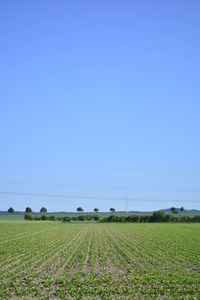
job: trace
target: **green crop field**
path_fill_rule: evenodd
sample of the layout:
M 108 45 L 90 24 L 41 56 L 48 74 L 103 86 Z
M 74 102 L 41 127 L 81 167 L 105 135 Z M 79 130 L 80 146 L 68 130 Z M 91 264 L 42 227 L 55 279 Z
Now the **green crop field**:
M 0 299 L 138 299 L 200 299 L 200 224 L 64 224 L 57 222 L 42 222 L 8 221 L 0 221 Z

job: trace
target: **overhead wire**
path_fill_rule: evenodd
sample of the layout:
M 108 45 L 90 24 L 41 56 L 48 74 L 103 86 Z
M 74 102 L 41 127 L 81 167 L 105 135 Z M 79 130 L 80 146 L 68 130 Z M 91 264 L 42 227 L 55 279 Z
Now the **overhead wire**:
M 120 201 L 124 201 L 124 198 L 122 197 L 118 197 L 92 196 L 69 195 L 59 194 L 47 194 L 40 193 L 20 192 L 14 192 L 4 191 L 0 191 L 0 194 L 8 195 L 23 196 L 39 197 L 56 198 L 74 199 L 101 200 L 105 200 Z M 200 201 L 198 200 L 175 199 L 155 199 L 135 198 L 130 198 L 132 197 L 128 198 L 128 201 L 132 201 L 136 202 L 137 201 L 146 202 L 150 201 L 166 202 L 183 202 L 200 203 Z
M 50 164 L 30 163 L 23 163 L 5 162 L 0 162 L 0 165 L 11 166 L 31 167 L 37 167 L 46 168 L 44 167 L 51 168 L 58 168 L 77 169 L 87 169 L 102 170 L 125 171 L 144 172 L 200 172 L 200 169 L 196 168 L 181 168 L 183 169 L 177 168 L 142 168 L 118 166 L 117 167 L 105 166 L 92 166 L 76 165 L 56 164 Z
M 122 185 L 98 185 L 88 184 L 70 183 L 66 183 L 46 182 L 42 182 L 26 181 L 6 180 L 0 180 L 0 184 L 12 185 L 37 186 L 52 186 L 67 187 L 74 188 L 72 187 L 85 188 L 91 188 L 97 189 L 95 188 L 108 189 L 114 190 L 123 189 L 130 189 L 128 188 L 139 190 L 137 189 L 141 189 L 147 191 L 167 191 L 165 192 L 173 191 L 196 192 L 200 192 L 200 188 L 194 187 L 179 187 L 159 186 L 146 186 Z

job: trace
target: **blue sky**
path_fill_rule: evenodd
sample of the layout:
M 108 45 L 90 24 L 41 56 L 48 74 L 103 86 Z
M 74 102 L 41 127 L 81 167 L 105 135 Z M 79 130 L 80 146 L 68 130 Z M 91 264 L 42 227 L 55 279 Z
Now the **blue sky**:
M 38 211 L 43 204 L 51 211 L 65 210 L 74 211 L 79 205 L 89 212 L 96 206 L 103 212 L 114 206 L 118 210 L 125 210 L 125 197 L 128 197 L 128 210 L 151 210 L 173 206 L 200 209 L 200 141 L 199 136 L 200 114 L 200 34 L 199 1 L 27 1 L 9 1 L 0 2 L 0 83 L 0 209 L 6 209 L 10 206 L 22 211 L 27 205 Z

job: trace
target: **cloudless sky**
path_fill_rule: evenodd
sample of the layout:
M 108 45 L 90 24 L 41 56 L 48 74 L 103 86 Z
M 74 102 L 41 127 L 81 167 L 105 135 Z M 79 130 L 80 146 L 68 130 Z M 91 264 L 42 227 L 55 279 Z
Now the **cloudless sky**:
M 75 211 L 79 205 L 89 212 L 96 206 L 103 212 L 114 206 L 117 210 L 125 210 L 125 197 L 128 197 L 128 210 L 150 210 L 174 206 L 200 209 L 200 57 L 200 1 L 174 1 L 62 1 L 38 0 L 26 1 L 2 0 L 0 6 L 0 210 L 7 210 L 10 205 L 17 210 L 23 210 L 27 205 L 38 211 L 43 204 L 50 211 Z

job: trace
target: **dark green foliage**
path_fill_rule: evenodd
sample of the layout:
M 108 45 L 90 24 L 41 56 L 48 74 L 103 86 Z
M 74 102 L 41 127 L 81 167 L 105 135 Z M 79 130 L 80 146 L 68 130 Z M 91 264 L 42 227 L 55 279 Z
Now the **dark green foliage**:
M 45 221 L 49 219 L 48 216 L 44 215 L 42 215 L 41 218 L 41 220 Z
M 40 221 L 41 220 L 40 216 L 36 216 L 38 215 L 34 216 L 34 220 L 36 221 Z
M 45 213 L 47 213 L 47 209 L 44 207 L 43 206 L 40 210 L 40 212 L 44 214 Z
M 171 212 L 174 214 L 178 214 L 178 212 L 177 208 L 173 207 L 171 207 Z
M 63 217 L 62 216 L 58 216 L 57 214 L 56 219 L 59 221 L 63 221 Z
M 82 221 L 80 222 L 87 221 L 98 221 L 100 218 L 100 216 L 96 214 L 93 215 L 89 214 L 82 214 L 82 215 L 71 217 L 66 216 L 62 218 L 63 223 L 64 222 L 77 221 Z
M 98 208 L 94 208 L 94 212 L 99 212 L 99 209 Z
M 150 220 L 150 216 L 146 215 L 141 215 L 139 221 L 140 219 L 140 223 L 148 223 Z
M 89 214 L 85 216 L 85 220 L 87 221 L 91 221 L 93 219 L 93 215 Z
M 29 213 L 27 213 L 24 215 L 24 219 L 27 220 L 32 221 L 33 219 L 32 215 Z
M 82 215 L 78 216 L 78 220 L 81 221 L 89 221 L 93 220 L 97 221 L 101 218 L 97 215 L 85 214 L 86 215 Z
M 79 217 L 78 215 L 78 220 L 81 221 L 85 221 L 86 219 L 86 215 L 80 215 Z
M 157 211 L 153 212 L 153 214 L 151 218 L 151 221 L 154 222 L 163 222 L 164 221 L 165 213 L 164 211 Z
M 83 212 L 84 211 L 82 207 L 78 207 L 77 210 L 79 212 Z
M 123 216 L 109 215 L 111 216 L 102 219 L 101 222 L 125 222 L 126 220 L 127 219 Z
M 200 223 L 200 215 L 197 215 L 192 218 L 193 220 L 193 222 L 196 222 Z
M 140 217 L 137 215 L 129 215 L 131 216 L 127 216 L 125 220 L 127 222 L 139 222 Z
M 32 213 L 32 209 L 30 207 L 26 207 L 25 212 L 28 213 Z
M 49 216 L 49 221 L 56 221 L 57 220 L 56 216 L 52 215 Z
M 15 208 L 11 207 L 8 209 L 8 213 L 14 213 L 14 209 Z
M 70 222 L 71 220 L 71 218 L 67 216 L 63 217 L 62 221 L 63 219 L 63 222 Z
M 110 212 L 115 212 L 115 208 L 110 208 Z
M 120 222 L 120 216 L 112 215 L 108 217 L 108 222 Z
M 174 223 L 178 222 L 187 223 L 200 223 L 200 215 L 197 215 L 193 217 L 187 216 L 178 216 L 167 214 L 166 215 L 164 211 L 157 211 L 150 215 L 137 215 L 121 216 L 111 215 L 108 217 L 103 218 L 100 222 L 122 222 L 141 223 L 157 223 L 161 222 L 164 223 L 169 222 Z
M 92 218 L 96 221 L 100 220 L 100 216 L 98 215 L 93 215 Z

